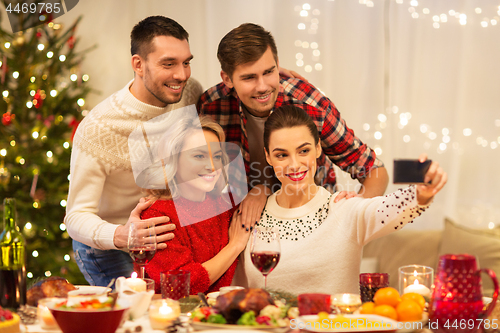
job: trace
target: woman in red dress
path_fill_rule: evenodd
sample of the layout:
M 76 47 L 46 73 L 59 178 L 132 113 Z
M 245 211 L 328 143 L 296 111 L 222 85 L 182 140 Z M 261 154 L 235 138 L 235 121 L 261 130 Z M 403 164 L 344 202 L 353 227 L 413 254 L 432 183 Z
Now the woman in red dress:
M 226 181 L 222 174 L 227 163 L 227 156 L 223 148 L 225 137 L 221 127 L 207 116 L 198 117 L 185 117 L 169 129 L 160 140 L 157 150 L 168 156 L 163 164 L 159 164 L 149 170 L 150 183 L 162 184 L 158 189 L 146 189 L 147 197 L 156 201 L 140 215 L 142 219 L 167 215 L 176 227 L 173 240 L 169 241 L 166 249 L 157 252 L 151 262 L 146 265 L 146 271 L 150 278 L 155 280 L 156 292 L 160 293 L 160 272 L 179 269 L 190 271 L 190 294 L 205 293 L 217 290 L 221 287 L 230 285 L 235 271 L 238 255 L 245 249 L 250 233 L 239 223 L 239 214 L 232 214 L 236 208 L 232 206 L 227 190 Z

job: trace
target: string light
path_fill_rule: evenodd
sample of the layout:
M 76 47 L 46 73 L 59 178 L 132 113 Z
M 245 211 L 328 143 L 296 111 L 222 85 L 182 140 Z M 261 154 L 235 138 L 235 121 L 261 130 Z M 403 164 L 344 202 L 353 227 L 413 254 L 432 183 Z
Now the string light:
M 9 91 L 5 90 L 2 92 L 3 97 L 6 98 L 9 96 Z
M 4 45 L 4 46 L 6 49 L 10 48 L 11 44 L 10 42 L 6 42 Z
M 83 98 L 79 98 L 77 101 L 77 103 L 80 107 L 84 106 L 85 102 L 85 101 Z
M 66 60 L 66 56 L 64 55 L 60 55 L 59 58 L 60 61 L 63 62 Z
M 69 142 L 64 142 L 63 145 L 64 148 L 67 149 L 71 146 L 70 145 Z
M 37 256 L 38 258 L 39 254 L 37 250 L 33 250 L 35 251 L 32 251 L 32 256 L 36 258 Z
M 70 80 L 74 82 L 77 80 L 78 76 L 76 74 L 72 74 L 71 76 L 70 74 Z
M 64 260 L 66 261 L 70 261 L 71 259 L 70 255 L 69 254 L 65 254 L 64 256 Z
M 82 80 L 85 82 L 89 80 L 89 75 L 85 74 L 82 76 Z
M 37 48 L 39 48 L 37 49 L 41 51 L 44 50 L 45 47 L 44 44 L 38 44 Z
M 59 228 L 61 231 L 66 231 L 66 225 L 64 223 L 60 223 Z
M 47 271 L 44 273 L 46 277 L 49 277 L 53 274 L 49 271 Z
M 32 272 L 28 272 L 27 275 L 27 276 L 29 279 L 33 278 L 33 273 Z
M 54 53 L 51 51 L 47 52 L 47 56 L 46 54 L 47 58 L 49 58 L 49 59 L 53 57 Z
M 17 79 L 19 76 L 19 72 L 18 71 L 14 71 L 12 75 L 14 78 L 15 79 Z
M 67 203 L 67 202 L 66 200 L 62 200 L 61 199 L 60 204 L 62 207 L 66 207 Z M 64 226 L 64 230 L 62 229 L 60 229 L 64 231 L 66 228 L 65 224 Z
M 7 151 L 5 148 L 0 150 L 0 155 L 4 157 L 7 155 Z
M 37 139 L 39 137 L 39 133 L 36 131 L 35 130 L 32 134 L 33 139 Z

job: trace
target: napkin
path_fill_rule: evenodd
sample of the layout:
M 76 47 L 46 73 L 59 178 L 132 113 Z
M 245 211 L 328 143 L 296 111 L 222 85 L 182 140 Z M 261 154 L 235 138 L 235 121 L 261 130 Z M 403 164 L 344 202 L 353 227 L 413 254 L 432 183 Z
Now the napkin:
M 144 292 L 138 292 L 130 288 L 127 284 L 125 277 L 119 277 L 116 282 L 115 286 L 118 293 L 118 302 L 122 303 L 127 303 L 130 305 L 129 314 L 132 320 L 133 319 L 141 318 L 148 309 L 152 298 L 155 292 L 152 290 Z

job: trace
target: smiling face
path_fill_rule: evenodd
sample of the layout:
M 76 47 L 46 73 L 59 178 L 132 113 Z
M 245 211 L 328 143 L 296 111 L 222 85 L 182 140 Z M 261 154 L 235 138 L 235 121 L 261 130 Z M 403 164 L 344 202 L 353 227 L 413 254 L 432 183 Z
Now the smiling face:
M 251 114 L 258 117 L 266 117 L 274 107 L 280 87 L 278 63 L 274 58 L 273 54 L 269 46 L 267 50 L 258 61 L 237 65 L 231 78 L 223 70 L 221 74 L 224 83 L 230 88 L 234 88 L 239 98 Z
M 191 74 L 190 62 L 193 57 L 190 51 L 188 40 L 180 40 L 171 36 L 155 36 L 152 41 L 152 51 L 147 55 L 146 59 L 136 54 L 132 58 L 132 65 L 136 75 L 133 86 L 131 90 L 135 97 L 145 103 L 156 106 L 163 107 L 180 101 L 184 87 Z
M 321 147 L 319 142 L 315 144 L 314 139 L 306 125 L 279 129 L 272 132 L 269 138 L 269 152 L 266 151 L 266 157 L 267 161 L 273 168 L 277 178 L 281 183 L 285 194 L 296 193 L 300 191 L 308 191 L 315 186 L 314 177 L 316 170 L 316 159 L 321 155 Z
M 204 131 L 194 130 L 186 136 L 183 147 L 183 149 L 179 155 L 177 172 L 175 177 L 179 191 L 181 196 L 192 201 L 203 201 L 207 192 L 209 192 L 213 190 L 221 174 L 222 168 L 222 151 L 218 137 L 213 132 L 205 130 Z

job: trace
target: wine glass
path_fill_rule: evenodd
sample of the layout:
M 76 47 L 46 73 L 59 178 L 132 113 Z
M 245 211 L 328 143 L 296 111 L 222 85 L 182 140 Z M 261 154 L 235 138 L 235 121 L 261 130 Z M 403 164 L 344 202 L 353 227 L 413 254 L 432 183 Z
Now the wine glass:
M 252 233 L 251 248 L 250 250 L 252 263 L 264 276 L 265 280 L 265 288 L 267 288 L 267 276 L 277 265 L 280 259 L 280 251 L 279 233 L 276 227 L 271 227 L 265 228 L 263 227 L 259 227 L 254 229 Z
M 140 221 L 131 222 L 128 237 L 128 249 L 130 255 L 136 264 L 140 266 L 140 278 L 145 279 L 145 265 L 154 257 L 156 250 L 156 235 L 154 223 L 147 220 L 142 220 Z

